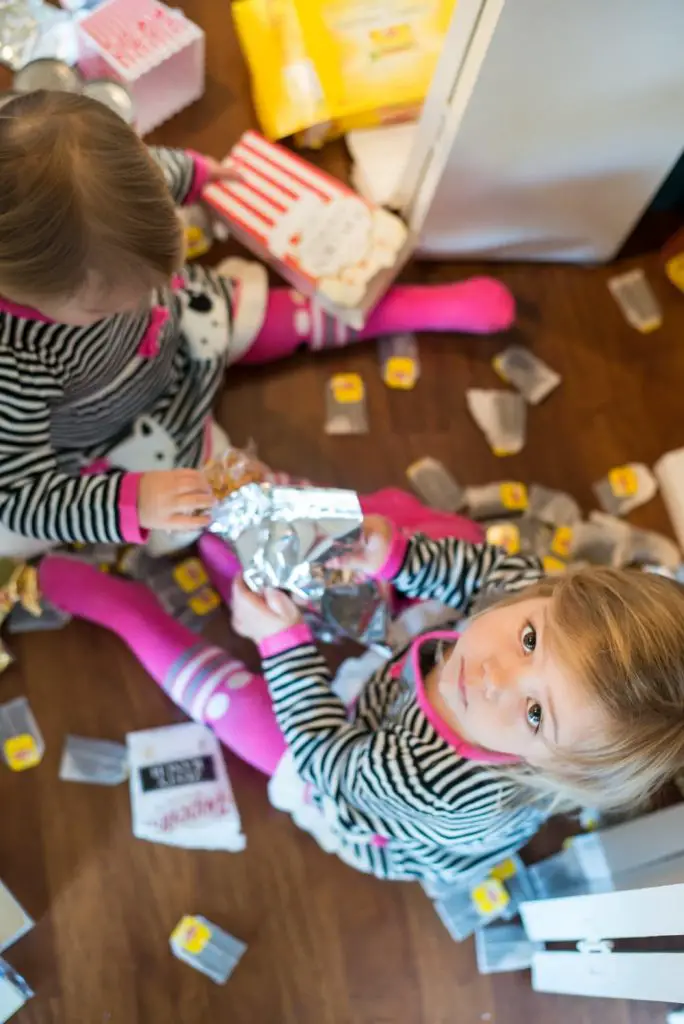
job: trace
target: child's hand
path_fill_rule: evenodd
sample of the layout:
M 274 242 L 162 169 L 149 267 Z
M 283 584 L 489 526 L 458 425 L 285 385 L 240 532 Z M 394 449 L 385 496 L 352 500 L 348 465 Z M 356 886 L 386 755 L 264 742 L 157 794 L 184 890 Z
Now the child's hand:
M 207 512 L 216 500 L 208 483 L 201 471 L 189 469 L 177 469 L 168 471 L 155 471 L 143 474 L 140 479 L 138 494 L 138 514 L 140 526 L 144 529 L 155 529 L 167 531 L 183 531 L 200 530 L 209 525 L 210 518 Z
M 211 157 L 204 157 L 205 165 L 208 175 L 207 184 L 223 181 L 235 181 L 240 180 L 241 175 L 231 161 L 222 163 Z
M 258 644 L 264 640 L 302 622 L 301 613 L 292 600 L 282 591 L 269 587 L 262 593 L 254 593 L 246 584 L 240 575 L 233 583 L 232 602 L 232 626 L 238 634 L 249 639 Z
M 333 568 L 356 570 L 364 573 L 369 576 L 374 575 L 383 567 L 389 556 L 394 531 L 394 527 L 390 520 L 378 515 L 371 515 L 364 518 L 362 529 L 362 538 L 358 543 L 358 547 L 347 554 L 331 560 L 328 565 Z

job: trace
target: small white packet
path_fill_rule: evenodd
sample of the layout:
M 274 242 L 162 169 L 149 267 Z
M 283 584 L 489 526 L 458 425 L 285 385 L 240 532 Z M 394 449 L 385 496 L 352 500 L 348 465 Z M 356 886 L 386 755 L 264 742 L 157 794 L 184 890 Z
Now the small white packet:
M 463 507 L 465 499 L 465 491 L 441 462 L 431 457 L 424 457 L 411 464 L 406 471 L 408 478 L 417 494 L 431 507 L 446 512 L 456 512 Z
M 483 433 L 493 453 L 499 457 L 516 454 L 522 450 L 525 442 L 526 414 L 526 404 L 521 395 L 509 391 L 472 388 L 466 391 L 466 404 L 473 418 Z
M 641 268 L 637 268 L 625 273 L 611 277 L 608 281 L 608 287 L 628 323 L 642 333 L 649 333 L 661 326 L 662 322 L 662 311 L 653 290 Z
M 467 488 L 465 493 L 466 503 L 469 511 L 473 518 L 480 520 L 494 519 L 500 516 L 509 516 L 525 512 L 529 504 L 529 498 L 527 489 L 524 483 L 516 481 L 504 481 L 480 486 Z
M 582 517 L 581 510 L 578 504 L 572 496 L 562 491 L 548 488 L 534 483 L 529 490 L 529 514 L 552 527 L 571 526 L 580 521 Z
M 239 852 L 245 848 L 246 840 L 241 830 L 240 818 L 218 740 L 206 726 L 192 722 L 162 728 L 130 733 L 126 736 L 129 756 L 133 835 L 141 839 L 186 848 Z
M 119 743 L 76 736 L 67 735 L 60 765 L 59 776 L 60 780 L 108 786 L 115 786 L 125 781 L 129 775 L 127 747 Z
M 225 984 L 237 965 L 247 948 L 245 944 L 202 916 L 185 916 L 177 925 L 169 940 L 172 952 L 176 957 L 207 976 L 218 985 Z
M 593 485 L 594 492 L 602 508 L 609 514 L 623 516 L 651 500 L 657 492 L 657 482 L 650 470 L 644 463 L 629 463 L 610 470 L 607 476 Z
M 561 382 L 561 376 L 524 346 L 512 345 L 493 358 L 492 363 L 493 368 L 502 379 L 516 388 L 529 404 L 536 405 L 543 401 Z

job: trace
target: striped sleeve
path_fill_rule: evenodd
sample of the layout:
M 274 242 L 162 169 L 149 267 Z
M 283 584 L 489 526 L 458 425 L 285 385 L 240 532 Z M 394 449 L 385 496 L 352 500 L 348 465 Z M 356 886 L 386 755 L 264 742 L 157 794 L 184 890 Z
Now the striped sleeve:
M 199 154 L 186 150 L 155 147 L 150 147 L 150 153 L 162 169 L 169 190 L 175 202 L 179 205 L 185 205 L 195 202 L 200 196 L 202 189 L 206 183 L 207 175 L 204 160 Z
M 8 529 L 27 537 L 60 542 L 118 542 L 122 539 L 119 508 L 124 473 L 72 477 L 60 471 L 50 438 L 50 406 L 61 397 L 61 386 L 50 370 L 37 361 L 28 365 L 20 364 L 18 354 L 3 349 L 0 353 L 0 522 Z
M 397 590 L 411 598 L 425 600 L 433 599 L 460 611 L 467 611 L 478 595 L 499 590 L 513 591 L 524 588 L 542 578 L 543 573 L 538 559 L 522 555 L 509 555 L 504 549 L 485 544 L 476 544 L 453 538 L 432 540 L 420 533 L 409 539 L 401 566 L 392 581 Z

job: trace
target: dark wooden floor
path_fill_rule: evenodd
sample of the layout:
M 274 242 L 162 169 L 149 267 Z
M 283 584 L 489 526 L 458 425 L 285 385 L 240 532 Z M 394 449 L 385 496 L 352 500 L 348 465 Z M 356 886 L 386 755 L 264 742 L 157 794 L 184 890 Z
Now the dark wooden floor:
M 126 732 L 182 719 L 119 643 L 101 630 L 74 623 L 65 632 L 23 638 L 14 645 L 19 663 L 0 679 L 0 698 L 28 695 L 45 735 L 48 750 L 41 766 L 18 776 L 0 769 L 0 875 L 39 923 L 34 931 L 9 952 L 9 958 L 37 989 L 38 995 L 16 1018 L 18 1024 L 155 1024 L 229 1021 L 233 1024 L 517 1024 L 533 1020 L 573 1024 L 648 1024 L 664 1020 L 664 1007 L 534 995 L 527 974 L 485 978 L 477 974 L 472 944 L 454 945 L 418 887 L 385 884 L 357 874 L 326 854 L 267 804 L 263 779 L 231 758 L 228 762 L 249 843 L 243 855 L 193 853 L 154 846 L 132 839 L 127 789 L 109 791 L 58 782 L 56 769 L 66 732 L 121 740 Z M 655 257 L 626 262 L 644 265 L 665 309 L 665 325 L 647 338 L 626 327 L 605 286 L 610 270 L 524 266 L 495 268 L 520 299 L 521 316 L 515 335 L 563 374 L 563 386 L 529 417 L 529 441 L 520 457 L 495 460 L 465 410 L 465 387 L 496 385 L 489 362 L 502 340 L 455 337 L 421 339 L 423 377 L 413 394 L 390 393 L 381 385 L 373 345 L 323 357 L 303 357 L 260 371 L 230 373 L 220 404 L 220 417 L 236 443 L 254 437 L 264 458 L 277 467 L 362 491 L 403 482 L 406 465 L 425 453 L 441 458 L 465 483 L 482 483 L 506 476 L 570 489 L 589 511 L 592 482 L 617 463 L 634 458 L 651 464 L 663 451 L 684 443 L 684 298 L 664 280 Z M 160 140 L 223 155 L 240 131 L 252 124 L 246 76 L 233 37 L 227 7 L 209 0 L 186 0 L 185 9 L 208 31 L 208 84 L 205 98 L 158 133 Z M 217 987 L 171 957 L 166 940 L 184 913 L 203 913 L 248 943 L 249 951 L 225 990 Z M 332 371 L 360 371 L 368 386 L 371 432 L 368 438 L 328 438 L 322 433 L 325 382 Z M 422 280 L 463 278 L 479 266 L 416 267 L 411 273 Z M 668 529 L 659 498 L 632 517 L 639 524 Z

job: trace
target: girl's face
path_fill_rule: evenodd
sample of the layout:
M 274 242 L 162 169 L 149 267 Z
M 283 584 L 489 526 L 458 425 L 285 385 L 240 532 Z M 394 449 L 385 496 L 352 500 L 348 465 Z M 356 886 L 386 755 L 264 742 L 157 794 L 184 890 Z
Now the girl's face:
M 535 598 L 483 612 L 468 624 L 442 667 L 438 685 L 440 695 L 458 722 L 459 732 L 467 742 L 497 752 L 511 754 L 531 764 L 541 765 L 552 758 L 555 746 L 571 747 L 599 731 L 604 723 L 604 712 L 554 657 L 547 642 L 546 623 L 551 598 Z

